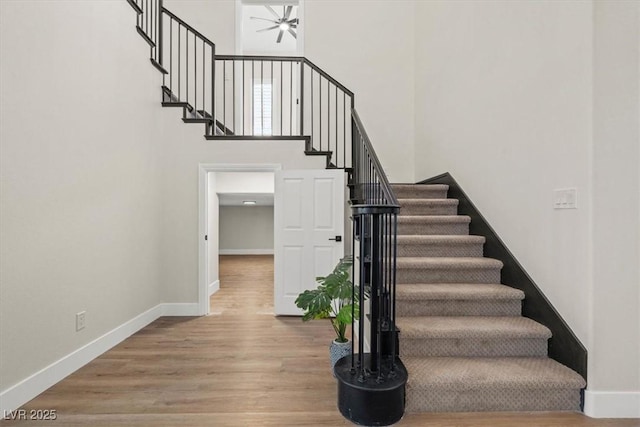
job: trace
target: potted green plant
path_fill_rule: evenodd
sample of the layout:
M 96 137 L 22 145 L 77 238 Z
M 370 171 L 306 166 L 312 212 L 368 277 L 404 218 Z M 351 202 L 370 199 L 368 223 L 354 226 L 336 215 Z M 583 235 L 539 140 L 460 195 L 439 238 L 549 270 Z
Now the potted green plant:
M 348 326 L 353 323 L 354 317 L 359 317 L 358 293 L 350 278 L 350 270 L 353 263 L 352 257 L 348 256 L 341 259 L 330 275 L 315 278 L 319 284 L 316 289 L 305 291 L 298 296 L 295 302 L 298 307 L 304 310 L 303 321 L 307 321 L 315 319 L 329 319 L 336 334 L 335 340 L 331 343 L 330 350 L 331 369 L 339 359 L 351 353 L 351 344 L 346 335 Z

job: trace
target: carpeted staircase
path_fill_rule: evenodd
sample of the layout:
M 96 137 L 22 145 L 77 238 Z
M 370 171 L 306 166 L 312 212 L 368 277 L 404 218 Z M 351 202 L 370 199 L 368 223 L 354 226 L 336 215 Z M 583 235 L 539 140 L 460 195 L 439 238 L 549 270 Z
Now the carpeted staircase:
M 470 217 L 457 215 L 458 200 L 447 198 L 448 185 L 412 185 L 392 185 L 401 205 L 398 224 L 397 297 L 397 323 L 400 330 L 400 355 L 409 373 L 406 408 L 407 412 L 528 411 L 574 411 L 580 409 L 580 391 L 585 385 L 583 378 L 572 370 L 547 357 L 547 340 L 552 336 L 548 328 L 530 319 L 521 316 L 522 291 L 500 284 L 502 261 L 483 257 L 484 236 L 469 236 Z

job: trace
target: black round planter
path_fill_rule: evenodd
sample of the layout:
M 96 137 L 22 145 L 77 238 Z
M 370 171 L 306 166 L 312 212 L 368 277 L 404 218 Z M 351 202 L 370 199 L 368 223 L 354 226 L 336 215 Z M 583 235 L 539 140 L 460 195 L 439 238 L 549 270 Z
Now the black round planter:
M 347 356 L 340 359 L 336 364 L 334 369 L 338 384 L 338 407 L 342 415 L 355 424 L 369 426 L 386 426 L 398 422 L 404 414 L 405 400 L 405 387 L 408 375 L 406 369 L 398 357 L 396 359 L 394 373 L 390 371 L 390 356 L 386 357 L 382 364 L 382 375 L 372 374 L 367 375 L 364 381 L 360 380 L 357 372 L 351 372 L 351 356 Z M 364 366 L 369 366 L 370 354 L 364 354 Z

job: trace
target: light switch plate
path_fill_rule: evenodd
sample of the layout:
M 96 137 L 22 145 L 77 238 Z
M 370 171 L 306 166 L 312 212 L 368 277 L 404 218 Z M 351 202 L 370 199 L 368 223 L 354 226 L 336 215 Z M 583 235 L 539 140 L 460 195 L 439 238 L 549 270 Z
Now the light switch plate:
M 577 209 L 577 188 L 567 188 L 565 189 L 555 189 L 553 192 L 553 209 Z

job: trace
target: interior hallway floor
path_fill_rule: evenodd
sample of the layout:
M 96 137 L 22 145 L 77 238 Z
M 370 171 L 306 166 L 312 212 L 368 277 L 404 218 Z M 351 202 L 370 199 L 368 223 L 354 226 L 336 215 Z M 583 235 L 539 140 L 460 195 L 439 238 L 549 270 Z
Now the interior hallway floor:
M 327 321 L 301 322 L 299 317 L 274 317 L 273 312 L 273 256 L 221 256 L 220 261 L 221 288 L 211 299 L 211 315 L 198 318 L 165 317 L 154 322 L 25 405 L 24 409 L 57 409 L 58 418 L 54 421 L 0 421 L 1 426 L 19 425 L 115 427 L 120 426 L 341 426 L 350 425 L 336 409 L 336 386 L 328 365 L 328 346 L 334 332 Z M 592 419 L 576 413 L 469 413 L 465 414 L 407 414 L 398 426 L 510 426 L 584 426 L 615 427 L 640 426 L 640 420 L 614 420 Z

